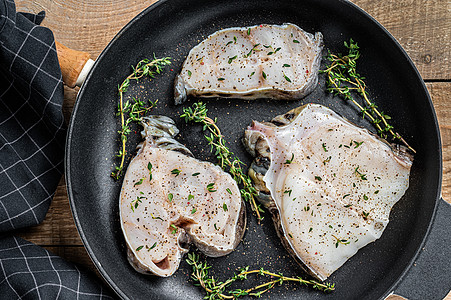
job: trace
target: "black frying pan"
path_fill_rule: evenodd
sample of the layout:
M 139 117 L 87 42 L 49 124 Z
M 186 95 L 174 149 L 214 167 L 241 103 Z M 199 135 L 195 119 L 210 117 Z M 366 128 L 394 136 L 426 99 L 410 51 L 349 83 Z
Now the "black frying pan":
M 157 278 L 138 274 L 128 263 L 118 215 L 118 200 L 122 180 L 114 181 L 110 176 L 119 146 L 118 139 L 119 121 L 115 115 L 118 100 L 117 86 L 131 71 L 130 66 L 143 58 L 172 56 L 173 65 L 153 81 L 143 80 L 133 85 L 126 94 L 159 101 L 153 113 L 165 115 L 175 119 L 181 131 L 177 139 L 189 147 L 197 158 L 213 161 L 200 127 L 185 124 L 179 117 L 183 107 L 173 105 L 172 89 L 174 78 L 189 50 L 201 40 L 218 29 L 235 26 L 245 26 L 263 23 L 278 24 L 291 21 L 309 32 L 321 31 L 324 36 L 325 48 L 335 52 L 345 51 L 342 42 L 352 38 L 360 44 L 362 55 L 357 69 L 366 76 L 369 92 L 381 110 L 392 116 L 394 128 L 417 150 L 407 193 L 393 209 L 388 227 L 380 239 L 361 250 L 329 278 L 336 284 L 336 291 L 327 295 L 303 287 L 288 285 L 276 288 L 264 297 L 275 299 L 380 299 L 395 289 L 402 292 L 410 290 L 412 299 L 421 298 L 430 281 L 406 274 L 420 250 L 430 229 L 439 202 L 442 170 L 440 137 L 437 122 L 431 101 L 424 84 L 410 59 L 389 33 L 367 14 L 349 2 L 328 0 L 280 1 L 252 0 L 202 1 L 171 0 L 158 2 L 137 16 L 116 36 L 99 57 L 80 91 L 74 108 L 67 140 L 66 159 L 66 176 L 69 198 L 78 230 L 90 256 L 105 279 L 121 297 L 136 299 L 200 299 L 204 293 L 189 280 L 190 268 L 184 261 L 175 275 L 169 278 Z M 206 100 L 210 116 L 219 118 L 218 123 L 229 143 L 230 149 L 249 165 L 251 159 L 239 142 L 244 128 L 253 120 L 267 120 L 302 104 L 313 102 L 328 106 L 357 124 L 371 128 L 354 109 L 342 100 L 326 93 L 322 76 L 318 88 L 306 98 L 298 101 L 273 101 L 265 99 L 254 101 L 214 99 Z M 264 268 L 290 275 L 305 276 L 280 244 L 268 214 L 266 219 L 260 226 L 248 208 L 248 229 L 243 241 L 234 252 L 225 257 L 207 260 L 214 265 L 211 273 L 222 279 L 228 277 L 241 266 L 248 265 L 252 268 Z M 448 280 L 442 288 L 433 286 L 425 295 L 443 297 L 450 285 Z M 129 154 L 140 140 L 137 135 L 130 138 Z M 449 252 L 447 258 L 432 268 L 449 267 Z M 449 213 L 449 207 L 443 204 L 442 212 Z M 421 269 L 413 266 L 411 274 Z M 185 106 L 192 104 L 197 99 L 191 99 Z M 406 283 L 397 285 L 403 277 Z M 244 284 L 255 283 L 252 278 Z

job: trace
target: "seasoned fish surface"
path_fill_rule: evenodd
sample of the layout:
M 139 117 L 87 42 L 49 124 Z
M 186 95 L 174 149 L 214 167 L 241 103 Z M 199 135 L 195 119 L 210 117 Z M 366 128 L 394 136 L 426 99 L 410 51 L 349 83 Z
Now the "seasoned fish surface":
M 237 184 L 232 178 L 219 167 L 208 162 L 204 162 L 194 159 L 189 150 L 172 138 L 179 132 L 171 119 L 163 117 L 153 117 L 146 120 L 143 133 L 145 139 L 138 153 L 130 163 L 125 175 L 120 197 L 120 217 L 121 225 L 128 249 L 128 258 L 133 267 L 140 272 L 153 274 L 164 277 L 172 275 L 178 268 L 182 255 L 188 251 L 190 242 L 195 244 L 198 249 L 208 256 L 223 256 L 235 249 L 242 237 L 245 226 L 245 210 Z
M 318 32 L 314 35 L 306 32 L 294 24 L 284 24 L 282 25 L 259 25 L 248 27 L 238 27 L 225 29 L 215 32 L 192 49 L 189 53 L 175 82 L 175 103 L 179 104 L 185 101 L 187 96 L 208 97 L 228 97 L 248 99 L 264 98 L 283 99 L 299 99 L 311 92 L 317 84 L 322 48 L 322 34 Z
M 361 248 L 379 238 L 388 224 L 390 211 L 395 203 L 403 196 L 409 185 L 409 174 L 413 159 L 401 148 L 395 150 L 388 144 L 366 130 L 355 126 L 324 106 L 310 104 L 277 117 L 270 123 L 263 124 L 255 121 L 246 131 L 244 141 L 250 153 L 257 157 L 250 169 L 249 173 L 257 188 L 261 202 L 271 211 L 275 225 L 285 247 L 307 271 L 320 280 L 324 280 L 342 265 Z

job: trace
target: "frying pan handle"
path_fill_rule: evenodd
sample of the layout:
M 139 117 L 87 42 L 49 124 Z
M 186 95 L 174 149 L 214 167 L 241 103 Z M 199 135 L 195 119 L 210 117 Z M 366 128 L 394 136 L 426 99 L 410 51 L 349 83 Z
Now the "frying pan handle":
M 71 49 L 60 43 L 56 41 L 56 46 L 58 58 L 60 66 L 62 72 L 63 82 L 68 86 L 72 88 L 76 86 L 81 86 L 81 85 L 89 72 L 94 62 L 90 57 L 90 53 L 75 50 Z
M 394 293 L 405 297 L 410 300 L 431 299 L 441 300 L 448 294 L 451 288 L 451 205 L 446 202 L 442 199 L 440 199 L 434 222 L 424 245 L 416 260 L 395 289 Z

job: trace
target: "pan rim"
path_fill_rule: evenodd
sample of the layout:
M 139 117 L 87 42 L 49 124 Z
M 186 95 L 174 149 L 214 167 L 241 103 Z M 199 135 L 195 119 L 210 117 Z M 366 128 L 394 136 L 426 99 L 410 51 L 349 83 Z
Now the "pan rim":
M 80 89 L 77 95 L 69 123 L 66 137 L 65 158 L 64 163 L 65 169 L 66 189 L 68 196 L 72 215 L 83 244 L 90 258 L 103 278 L 112 289 L 122 298 L 127 299 L 129 298 L 121 288 L 115 283 L 102 266 L 99 260 L 89 244 L 76 209 L 75 197 L 73 190 L 71 176 L 69 171 L 71 167 L 71 145 L 75 120 L 79 105 L 80 99 L 84 96 L 85 87 L 89 82 L 97 66 L 102 63 L 102 59 L 106 54 L 114 45 L 116 40 L 120 38 L 127 30 L 143 17 L 172 0 L 159 0 L 143 10 L 133 18 L 120 30 L 100 53 Z M 409 271 L 417 258 L 429 235 L 435 219 L 438 205 L 441 197 L 441 191 L 443 171 L 442 145 L 437 116 L 431 98 L 424 81 L 415 65 L 407 53 L 389 31 L 377 21 L 374 17 L 352 2 L 345 0 L 338 0 L 339 4 L 347 7 L 362 15 L 382 31 L 393 42 L 396 49 L 405 59 L 414 71 L 415 78 L 421 83 L 421 88 L 424 92 L 431 110 L 435 127 L 435 131 L 438 141 L 438 147 L 439 169 L 434 207 L 425 232 L 419 245 L 406 267 L 383 295 L 380 299 L 383 299 L 393 292 Z M 325 3 L 330 0 L 321 0 Z

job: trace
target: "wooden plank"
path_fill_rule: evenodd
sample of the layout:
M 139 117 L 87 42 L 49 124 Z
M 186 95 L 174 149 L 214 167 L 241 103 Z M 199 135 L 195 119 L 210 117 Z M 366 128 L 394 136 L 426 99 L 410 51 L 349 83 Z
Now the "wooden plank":
M 439 123 L 442 143 L 443 167 L 442 196 L 447 202 L 451 204 L 451 83 L 447 82 L 439 83 L 428 83 L 426 84 L 432 99 Z
M 400 43 L 415 63 L 424 79 L 451 79 L 451 62 L 449 58 L 451 53 L 451 25 L 450 2 L 446 0 L 405 0 L 393 1 L 351 0 L 366 11 L 382 24 Z M 42 24 L 53 30 L 56 38 L 64 44 L 75 49 L 88 52 L 95 58 L 121 28 L 140 12 L 155 1 L 138 0 L 132 1 L 111 1 L 107 4 L 94 0 L 78 1 L 72 0 L 60 1 L 43 0 L 39 1 L 20 0 L 16 1 L 18 9 L 30 12 L 37 12 L 45 9 L 48 15 Z
M 449 13 L 451 2 L 444 0 L 403 0 L 393 1 L 351 0 L 375 18 L 396 38 L 411 57 L 424 79 L 451 79 L 451 14 Z M 107 4 L 94 0 L 78 1 L 72 0 L 60 1 L 43 0 L 39 1 L 23 0 L 16 1 L 18 9 L 30 12 L 37 12 L 45 9 L 48 15 L 42 24 L 53 30 L 56 38 L 62 43 L 74 49 L 86 51 L 96 58 L 117 32 L 137 14 L 155 1 L 136 0 L 132 1 L 111 1 Z
M 389 31 L 398 41 L 406 51 L 419 70 L 423 78 L 429 80 L 444 79 L 451 80 L 451 15 L 450 11 L 451 7 L 451 2 L 447 0 L 408 0 L 386 1 L 362 0 L 351 0 L 371 15 Z
M 16 0 L 16 4 L 17 10 L 34 13 L 44 10 L 46 11 L 46 17 L 42 24 L 52 30 L 56 39 L 63 44 L 76 50 L 81 50 L 90 53 L 95 59 L 122 27 L 123 27 L 140 12 L 155 2 L 156 0 L 114 0 L 109 1 L 87 0 L 82 1 L 72 0 L 41 0 L 37 1 L 27 0 Z

